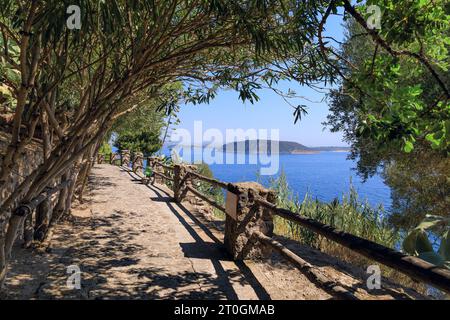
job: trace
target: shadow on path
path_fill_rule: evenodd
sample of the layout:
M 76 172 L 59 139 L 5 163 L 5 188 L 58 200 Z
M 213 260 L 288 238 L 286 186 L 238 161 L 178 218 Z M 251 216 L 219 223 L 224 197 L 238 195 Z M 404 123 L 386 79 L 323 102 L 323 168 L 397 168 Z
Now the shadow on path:
M 223 287 L 223 290 L 226 294 L 228 299 L 239 299 L 232 285 L 233 277 L 238 278 L 240 283 L 250 285 L 260 300 L 271 300 L 270 296 L 258 280 L 253 274 L 243 261 L 236 261 L 233 263 L 237 266 L 238 274 L 224 270 L 223 266 L 221 265 L 220 261 L 232 261 L 221 240 L 215 236 L 211 230 L 195 216 L 181 203 L 174 203 L 173 197 L 164 190 L 156 185 L 145 185 L 150 189 L 158 196 L 150 198 L 153 201 L 165 203 L 170 210 L 194 239 L 195 243 L 181 243 L 180 245 L 186 257 L 190 258 L 205 259 L 210 260 L 214 267 L 217 275 L 217 284 Z M 214 243 L 209 243 L 204 241 L 184 217 L 178 212 L 177 208 L 181 209 L 185 215 L 201 229 Z M 128 172 L 135 183 L 139 183 L 132 172 Z

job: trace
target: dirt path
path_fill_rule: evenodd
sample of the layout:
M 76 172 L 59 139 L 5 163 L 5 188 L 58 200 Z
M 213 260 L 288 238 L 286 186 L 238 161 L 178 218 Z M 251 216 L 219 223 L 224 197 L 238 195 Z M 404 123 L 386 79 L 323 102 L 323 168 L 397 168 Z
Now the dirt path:
M 207 221 L 193 208 L 187 204 L 179 205 L 172 202 L 167 190 L 160 186 L 146 186 L 118 167 L 107 165 L 98 165 L 93 169 L 90 179 L 87 203 L 74 209 L 75 220 L 57 226 L 50 253 L 38 254 L 17 247 L 13 258 L 11 272 L 6 284 L 7 298 L 40 299 L 262 299 L 328 299 L 333 298 L 312 283 L 297 270 L 274 255 L 272 259 L 262 262 L 234 262 L 229 260 L 221 244 L 221 232 L 206 227 Z M 324 273 L 349 287 L 353 287 L 361 298 L 386 299 L 405 296 L 398 290 L 388 292 L 382 291 L 369 295 L 362 286 L 363 281 L 351 273 L 347 267 L 332 259 L 312 250 L 299 246 L 293 249 L 308 255 L 308 261 L 321 267 Z M 81 269 L 81 290 L 67 288 L 67 268 L 74 265 Z

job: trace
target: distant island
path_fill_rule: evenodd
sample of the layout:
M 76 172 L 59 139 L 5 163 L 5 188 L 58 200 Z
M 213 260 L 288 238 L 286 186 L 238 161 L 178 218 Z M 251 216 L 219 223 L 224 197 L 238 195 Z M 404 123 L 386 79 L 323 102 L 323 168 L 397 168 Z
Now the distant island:
M 314 147 L 308 147 L 299 143 L 295 142 L 287 141 L 278 141 L 279 148 L 278 153 L 281 154 L 314 154 L 322 152 L 347 152 L 351 149 L 347 147 L 328 146 Z M 241 141 L 225 144 L 222 146 L 222 150 L 225 151 L 237 153 L 243 153 L 247 154 L 254 153 L 260 153 L 260 143 L 266 144 L 267 147 L 267 151 L 263 150 L 263 153 L 272 154 L 271 145 L 271 140 L 244 140 L 246 141 Z

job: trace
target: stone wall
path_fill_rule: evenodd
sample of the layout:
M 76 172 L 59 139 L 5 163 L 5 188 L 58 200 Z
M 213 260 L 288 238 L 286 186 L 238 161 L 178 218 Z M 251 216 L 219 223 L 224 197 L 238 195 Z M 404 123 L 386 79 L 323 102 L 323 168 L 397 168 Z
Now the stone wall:
M 43 155 L 42 146 L 37 142 L 31 142 L 22 152 L 18 160 L 14 165 L 14 168 L 7 180 L 6 184 L 0 187 L 0 203 L 4 202 L 24 179 L 28 175 L 42 163 L 43 159 Z M 10 139 L 10 135 L 0 131 L 0 165 L 2 164 L 4 156 L 5 156 Z M 0 215 L 0 227 L 1 237 L 6 231 L 6 223 L 4 215 Z

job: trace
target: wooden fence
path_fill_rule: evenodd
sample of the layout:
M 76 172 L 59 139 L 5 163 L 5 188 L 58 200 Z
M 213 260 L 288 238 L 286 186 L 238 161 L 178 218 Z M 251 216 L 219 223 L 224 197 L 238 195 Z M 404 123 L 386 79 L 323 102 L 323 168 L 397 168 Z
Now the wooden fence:
M 273 214 L 288 220 L 343 246 L 368 258 L 392 268 L 418 281 L 431 285 L 450 294 L 450 270 L 436 266 L 416 257 L 407 255 L 363 238 L 338 230 L 333 227 L 282 208 L 278 208 L 275 204 L 259 196 L 257 192 L 250 192 L 254 197 L 249 203 L 250 209 L 246 214 L 246 220 L 248 215 L 262 209 L 269 211 Z M 148 164 L 152 169 L 151 177 L 147 177 L 135 172 L 147 183 L 162 183 L 170 180 L 174 193 L 174 197 L 177 202 L 181 202 L 188 191 L 226 214 L 226 227 L 232 219 L 237 220 L 229 211 L 228 202 L 226 207 L 194 188 L 192 184 L 193 179 L 202 181 L 228 191 L 227 198 L 232 196 L 236 189 L 235 185 L 203 176 L 193 170 L 193 166 L 177 165 L 171 166 L 164 163 L 159 158 L 148 158 Z M 326 278 L 315 268 L 280 243 L 271 238 L 270 233 L 253 230 L 250 236 L 276 251 L 293 264 L 312 281 L 319 285 L 334 296 L 344 299 L 355 299 L 354 294 L 331 280 Z M 243 206 L 239 205 L 237 210 L 243 210 Z M 127 166 L 123 168 L 130 170 Z
M 104 163 L 105 162 L 110 164 L 121 165 L 122 165 L 121 160 L 122 162 L 121 157 L 118 153 L 112 153 L 114 152 L 107 154 L 100 154 L 100 152 L 97 156 L 97 163 L 100 164 Z

